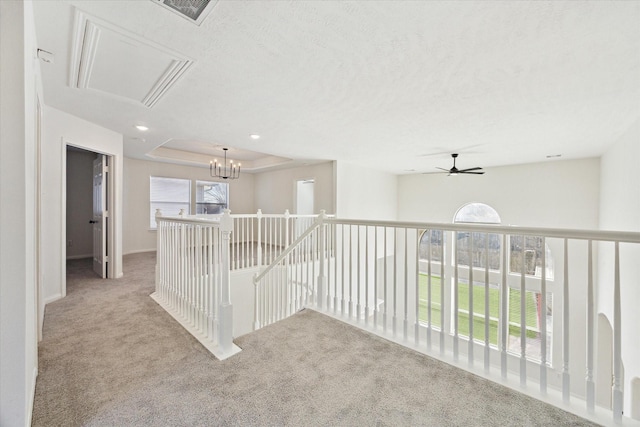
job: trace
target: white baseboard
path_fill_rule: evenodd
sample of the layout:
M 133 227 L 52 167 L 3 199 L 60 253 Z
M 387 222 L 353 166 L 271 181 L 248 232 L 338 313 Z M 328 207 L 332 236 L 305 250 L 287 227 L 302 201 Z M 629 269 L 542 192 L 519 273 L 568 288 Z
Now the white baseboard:
M 63 295 L 61 294 L 56 294 L 48 297 L 44 300 L 44 304 L 45 306 L 50 303 L 58 300 L 63 298 Z
M 35 396 L 36 381 L 38 373 L 38 368 L 36 364 L 33 371 L 31 388 L 29 391 L 29 396 L 27 412 L 27 421 L 26 426 L 32 426 L 32 420 L 34 404 Z
M 67 256 L 66 258 L 67 260 L 84 259 L 89 258 L 93 258 L 93 254 L 84 254 L 82 255 L 77 255 Z
M 127 255 L 139 253 L 156 252 L 156 248 L 154 247 L 150 249 L 141 249 L 137 250 L 129 251 L 123 254 L 123 255 Z

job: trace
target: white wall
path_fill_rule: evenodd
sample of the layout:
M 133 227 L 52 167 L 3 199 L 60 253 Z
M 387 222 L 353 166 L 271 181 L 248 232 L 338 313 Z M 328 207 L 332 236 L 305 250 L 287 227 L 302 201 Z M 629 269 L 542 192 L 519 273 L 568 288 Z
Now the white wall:
M 336 191 L 337 217 L 345 219 L 362 219 L 397 220 L 398 211 L 398 176 L 391 174 L 343 162 L 336 162 Z
M 314 209 L 316 214 L 325 209 L 327 214 L 335 213 L 334 202 L 334 186 L 333 163 L 327 162 L 320 164 L 260 173 L 255 174 L 255 209 L 261 209 L 264 214 L 274 214 L 283 213 L 287 210 L 294 214 L 296 206 L 296 181 L 306 179 L 314 179 Z
M 560 161 L 490 168 L 486 169 L 486 175 L 456 176 L 448 176 L 444 174 L 420 174 L 404 175 L 399 178 L 399 219 L 407 221 L 420 221 L 451 222 L 458 208 L 469 202 L 481 202 L 492 206 L 500 214 L 503 224 L 525 226 L 558 227 L 596 229 L 598 225 L 599 175 L 599 162 L 597 158 L 588 159 Z
M 150 204 L 149 200 L 150 190 L 150 176 L 156 176 L 208 181 L 213 181 L 209 174 L 208 168 L 204 168 L 125 158 L 124 167 L 124 221 L 123 225 L 124 235 L 123 249 L 125 254 L 146 251 L 152 251 L 156 249 L 156 232 L 149 227 Z M 244 172 L 239 179 L 229 181 L 229 207 L 232 213 L 254 213 L 254 176 Z
M 93 216 L 93 162 L 96 157 L 95 153 L 84 151 L 67 150 L 67 179 L 66 224 L 67 259 L 89 257 L 93 256 L 93 227 L 89 222 Z
M 115 180 L 112 190 L 112 210 L 111 214 L 113 238 L 111 255 L 112 277 L 122 277 L 122 193 L 123 140 L 120 134 L 51 107 L 45 107 L 42 135 L 42 158 L 46 160 L 42 162 L 42 179 L 44 184 L 42 191 L 42 215 L 44 219 L 42 233 L 42 249 L 44 258 L 43 285 L 45 301 L 50 302 L 65 295 L 66 219 L 62 212 L 66 210 L 66 202 L 64 198 L 66 175 L 66 145 L 73 145 L 87 150 L 112 155 L 112 174 Z
M 601 157 L 600 206 L 600 229 L 640 232 L 640 121 L 638 121 Z M 631 382 L 633 378 L 640 378 L 640 346 L 637 339 L 640 322 L 640 312 L 637 307 L 640 300 L 640 262 L 640 250 L 638 246 L 620 244 L 620 259 L 622 342 L 622 354 L 625 376 L 624 380 L 625 390 L 624 412 L 627 416 L 631 407 Z M 599 246 L 599 282 L 605 286 L 600 286 L 597 297 L 598 311 L 605 315 L 613 325 L 613 248 L 605 244 Z M 640 396 L 636 395 L 633 400 L 636 406 L 640 403 Z
M 37 339 L 36 238 L 36 120 L 36 96 L 42 96 L 38 62 L 35 58 L 36 46 L 32 2 L 2 2 L 0 4 L 0 55 L 2 71 L 0 75 L 0 347 L 0 426 L 25 426 L 31 424 L 31 415 L 37 370 Z

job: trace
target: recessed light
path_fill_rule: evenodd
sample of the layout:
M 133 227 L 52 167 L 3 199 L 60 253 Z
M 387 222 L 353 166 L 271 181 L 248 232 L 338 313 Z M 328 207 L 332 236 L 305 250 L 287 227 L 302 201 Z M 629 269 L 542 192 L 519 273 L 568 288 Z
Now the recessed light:
M 260 138 L 260 135 L 256 134 L 252 134 L 251 133 L 250 138 L 256 140 Z
M 141 125 L 135 125 L 136 126 L 134 127 L 140 131 L 147 131 L 149 128 L 147 126 Z

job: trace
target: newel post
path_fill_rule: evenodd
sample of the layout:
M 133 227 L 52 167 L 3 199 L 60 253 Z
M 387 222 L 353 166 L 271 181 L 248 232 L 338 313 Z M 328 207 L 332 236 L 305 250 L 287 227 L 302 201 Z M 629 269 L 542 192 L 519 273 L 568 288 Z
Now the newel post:
M 224 354 L 232 351 L 233 339 L 233 311 L 230 299 L 230 238 L 233 231 L 233 219 L 231 218 L 229 209 L 225 209 L 220 221 L 220 229 L 222 237 L 221 255 L 221 297 L 219 309 L 219 346 Z
M 317 280 L 317 287 L 316 304 L 319 309 L 323 309 L 323 298 L 326 287 L 325 264 L 325 231 L 326 223 L 325 225 L 326 214 L 325 210 L 321 210 L 318 218 L 319 228 L 318 226 L 319 238 L 318 240 L 319 244 L 319 274 Z

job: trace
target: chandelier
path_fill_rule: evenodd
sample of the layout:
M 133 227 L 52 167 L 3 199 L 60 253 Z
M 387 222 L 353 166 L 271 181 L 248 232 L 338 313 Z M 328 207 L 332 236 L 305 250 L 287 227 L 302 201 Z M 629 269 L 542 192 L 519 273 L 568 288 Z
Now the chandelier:
M 233 160 L 230 160 L 227 166 L 227 154 L 228 148 L 223 148 L 224 152 L 224 161 L 222 164 L 218 163 L 216 158 L 210 162 L 210 173 L 211 177 L 226 179 L 235 179 L 239 178 L 241 165 L 239 162 L 237 165 L 233 163 Z

